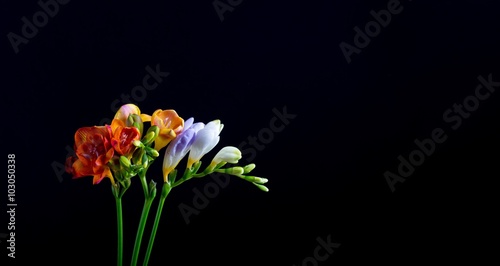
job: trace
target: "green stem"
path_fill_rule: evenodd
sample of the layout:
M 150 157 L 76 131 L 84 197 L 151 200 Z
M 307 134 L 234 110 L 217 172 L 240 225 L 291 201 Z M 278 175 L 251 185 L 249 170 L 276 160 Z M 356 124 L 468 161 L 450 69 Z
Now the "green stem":
M 143 265 L 146 266 L 148 265 L 150 256 L 151 254 L 153 245 L 160 219 L 165 200 L 172 188 L 168 183 L 164 183 L 162 188 L 162 192 L 160 200 L 158 206 L 154 223 L 150 237 Z
M 155 197 L 156 193 L 156 187 L 152 190 L 148 189 L 148 186 L 146 180 L 145 174 L 145 170 L 139 172 L 139 177 L 144 190 L 145 196 L 145 200 L 142 212 L 141 217 L 136 236 L 132 257 L 131 266 L 137 266 L 138 257 L 140 250 L 142 239 L 143 234 L 146 223 L 150 208 Z
M 152 198 L 146 198 L 144 204 L 142 213 L 138 229 L 134 246 L 133 254 L 131 264 L 133 266 L 137 265 L 138 257 L 140 249 L 143 234 L 147 219 L 148 215 L 152 202 Z
M 195 171 L 194 172 L 191 170 L 187 168 L 186 168 L 184 172 L 182 177 L 178 180 L 177 180 L 171 185 L 170 189 L 174 188 L 175 187 L 192 178 Z M 175 179 L 175 175 L 173 179 L 174 181 Z
M 123 227 L 122 210 L 122 206 L 121 197 L 115 197 L 116 202 L 117 218 L 117 233 L 118 237 L 117 256 L 117 264 L 118 266 L 122 266 L 123 254 Z
M 142 170 L 144 171 L 139 172 L 139 176 L 141 183 L 144 192 L 145 198 L 148 198 L 149 193 L 148 190 L 147 179 L 146 181 L 145 174 L 146 170 Z

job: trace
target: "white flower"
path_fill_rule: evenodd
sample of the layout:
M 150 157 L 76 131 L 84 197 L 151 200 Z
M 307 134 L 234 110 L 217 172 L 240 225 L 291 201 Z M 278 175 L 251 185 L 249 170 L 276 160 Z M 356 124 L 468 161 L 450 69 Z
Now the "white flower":
M 214 157 L 211 163 L 214 166 L 222 162 L 225 162 L 234 164 L 238 163 L 238 160 L 242 158 L 242 156 L 241 152 L 238 148 L 231 146 L 227 146 L 223 148 L 214 156 Z

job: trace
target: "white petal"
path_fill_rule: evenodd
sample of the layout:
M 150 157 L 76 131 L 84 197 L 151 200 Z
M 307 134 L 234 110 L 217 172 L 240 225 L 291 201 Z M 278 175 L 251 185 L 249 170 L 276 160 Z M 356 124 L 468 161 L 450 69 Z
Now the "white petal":
M 221 162 L 236 163 L 237 163 L 240 158 L 241 160 L 241 152 L 238 148 L 231 146 L 227 146 L 223 148 L 215 155 L 215 156 L 212 162 L 212 163 L 217 164 Z

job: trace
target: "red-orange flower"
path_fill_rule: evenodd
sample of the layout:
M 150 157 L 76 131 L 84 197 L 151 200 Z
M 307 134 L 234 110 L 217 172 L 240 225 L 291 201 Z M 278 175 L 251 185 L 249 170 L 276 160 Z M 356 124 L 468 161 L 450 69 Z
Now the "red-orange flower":
M 108 177 L 114 185 L 113 176 L 109 167 L 107 164 L 110 161 L 114 154 L 114 150 L 111 141 L 111 130 L 109 126 L 94 126 L 92 127 L 85 127 L 78 129 L 75 135 L 75 143 L 76 157 L 68 157 L 66 163 L 66 171 L 74 176 L 72 178 L 78 178 L 88 176 L 93 176 L 93 184 L 97 184 L 101 182 L 103 178 Z
M 116 152 L 127 157 L 130 157 L 132 152 L 135 150 L 135 146 L 133 144 L 133 140 L 140 140 L 140 133 L 138 128 L 132 127 L 116 126 L 113 130 L 113 137 L 111 143 Z
M 127 120 L 130 115 L 139 115 L 143 120 L 150 121 L 150 116 L 145 114 L 141 114 L 140 109 L 136 105 L 132 104 L 125 104 L 118 110 L 110 126 L 111 130 L 112 138 L 111 143 L 114 148 L 116 152 L 127 157 L 130 157 L 135 148 L 132 141 L 140 139 L 140 131 L 135 127 L 127 126 Z

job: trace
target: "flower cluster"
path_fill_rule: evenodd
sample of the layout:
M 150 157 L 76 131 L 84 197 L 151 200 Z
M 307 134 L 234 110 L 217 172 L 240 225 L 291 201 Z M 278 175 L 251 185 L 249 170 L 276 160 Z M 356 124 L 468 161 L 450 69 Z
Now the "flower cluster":
M 69 156 L 66 161 L 66 171 L 76 178 L 93 176 L 93 184 L 98 184 L 105 178 L 109 178 L 117 204 L 118 218 L 121 221 L 121 198 L 129 187 L 134 176 L 138 176 L 143 187 L 145 198 L 145 205 L 135 244 L 132 260 L 136 263 L 142 237 L 142 233 L 151 202 L 156 196 L 156 183 L 152 178 L 148 184 L 145 173 L 164 148 L 163 167 L 163 186 L 160 203 L 151 237 L 154 239 L 163 203 L 171 189 L 192 178 L 199 178 L 215 172 L 236 176 L 250 182 L 265 192 L 269 189 L 264 185 L 269 180 L 247 174 L 255 168 L 255 164 L 250 164 L 243 167 L 236 165 L 243 155 L 238 148 L 231 146 L 226 146 L 220 149 L 205 168 L 201 171 L 201 159 L 219 143 L 221 132 L 224 126 L 220 120 L 214 120 L 207 123 L 195 122 L 193 117 L 185 120 L 178 115 L 176 111 L 171 109 L 167 110 L 158 109 L 150 115 L 141 113 L 139 107 L 133 104 L 124 104 L 116 113 L 110 125 L 86 127 L 79 128 L 74 135 L 76 156 Z M 186 164 L 182 176 L 177 176 L 179 164 L 187 155 Z M 118 261 L 121 262 L 121 222 L 119 222 L 119 240 Z M 148 247 L 145 264 L 149 256 L 152 247 Z M 228 164 L 233 166 L 224 168 Z
M 237 164 L 241 156 L 241 152 L 236 147 L 228 146 L 224 147 L 218 152 L 204 171 L 198 173 L 201 159 L 218 144 L 223 126 L 220 120 L 214 120 L 206 124 L 194 121 L 193 117 L 185 120 L 178 115 L 174 109 L 166 110 L 158 109 L 152 115 L 142 114 L 139 108 L 133 104 L 125 104 L 118 110 L 110 125 L 79 128 L 75 134 L 75 146 L 76 156 L 68 157 L 66 163 L 66 171 L 72 174 L 74 178 L 93 176 L 93 183 L 98 184 L 107 176 L 113 185 L 117 182 L 126 187 L 130 184 L 130 178 L 147 169 L 154 159 L 159 156 L 159 151 L 165 148 L 165 153 L 163 161 L 163 181 L 175 187 L 175 181 L 184 181 L 192 177 L 200 177 L 216 171 L 234 175 L 252 182 L 262 189 L 268 191 L 264 184 L 267 180 L 259 177 L 245 176 L 254 166 L 253 164 L 243 167 L 236 167 L 221 169 L 226 163 Z M 188 155 L 184 179 L 176 180 L 172 174 L 180 162 Z M 149 130 L 143 135 L 144 123 L 150 122 Z

